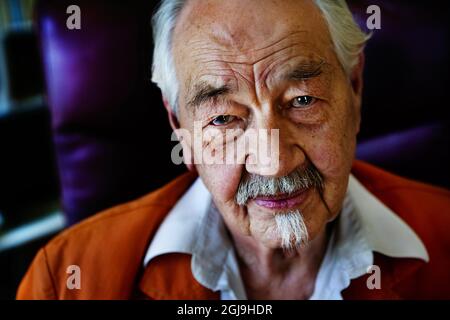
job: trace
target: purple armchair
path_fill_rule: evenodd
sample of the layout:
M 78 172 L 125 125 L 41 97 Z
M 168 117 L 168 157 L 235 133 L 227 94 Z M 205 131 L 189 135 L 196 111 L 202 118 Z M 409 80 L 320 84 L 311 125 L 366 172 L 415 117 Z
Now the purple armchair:
M 137 197 L 161 185 L 180 172 L 184 168 L 172 166 L 170 158 L 170 130 L 161 101 L 159 92 L 151 83 L 151 50 L 152 42 L 150 24 L 152 5 L 150 1 L 94 1 L 90 0 L 76 1 L 81 8 L 82 30 L 70 30 L 66 28 L 66 8 L 75 1 L 57 0 L 44 0 L 37 3 L 36 16 L 46 78 L 48 103 L 51 110 L 54 140 L 60 177 L 63 209 L 67 215 L 69 223 L 73 223 L 100 210 Z
M 151 46 L 150 18 L 154 3 L 144 0 L 114 2 L 105 0 L 38 0 L 36 17 L 47 84 L 48 103 L 52 114 L 53 132 L 59 168 L 63 208 L 71 224 L 100 210 L 137 197 L 161 185 L 184 170 L 182 166 L 173 166 L 170 157 L 170 130 L 158 91 L 150 82 Z M 445 13 L 428 5 L 413 6 L 405 1 L 398 1 L 395 5 L 388 1 L 351 1 L 359 20 L 365 22 L 367 4 L 378 4 L 382 9 L 382 29 L 376 32 L 367 49 L 365 94 L 361 140 L 358 157 L 407 176 L 448 186 L 448 128 L 442 103 L 446 90 L 444 85 L 447 75 L 443 70 L 448 64 L 448 38 Z M 66 7 L 72 4 L 80 5 L 82 26 L 81 30 L 67 30 L 66 25 Z M 401 135 L 388 136 L 393 132 L 404 131 Z

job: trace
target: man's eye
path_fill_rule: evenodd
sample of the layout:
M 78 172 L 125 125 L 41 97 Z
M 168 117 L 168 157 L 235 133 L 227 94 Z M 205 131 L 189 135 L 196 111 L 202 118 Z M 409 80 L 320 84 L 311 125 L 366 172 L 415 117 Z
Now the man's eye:
M 291 103 L 291 106 L 295 108 L 304 108 L 309 106 L 315 102 L 315 98 L 314 98 L 310 96 L 299 96 L 295 98 L 294 98 Z
M 236 119 L 236 117 L 235 116 L 227 115 L 221 115 L 216 117 L 209 123 L 215 126 L 221 126 L 226 125 L 230 123 Z

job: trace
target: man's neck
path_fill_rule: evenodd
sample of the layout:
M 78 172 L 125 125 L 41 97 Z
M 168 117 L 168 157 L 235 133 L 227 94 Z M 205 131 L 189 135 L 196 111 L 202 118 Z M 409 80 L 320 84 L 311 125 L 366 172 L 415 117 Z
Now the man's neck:
M 249 299 L 307 299 L 313 294 L 315 282 L 320 266 L 325 254 L 329 236 L 325 227 L 316 237 L 305 246 L 293 252 L 287 252 L 281 249 L 274 249 L 268 248 L 261 244 L 251 237 L 241 235 L 230 230 L 231 235 L 236 251 L 242 278 Z

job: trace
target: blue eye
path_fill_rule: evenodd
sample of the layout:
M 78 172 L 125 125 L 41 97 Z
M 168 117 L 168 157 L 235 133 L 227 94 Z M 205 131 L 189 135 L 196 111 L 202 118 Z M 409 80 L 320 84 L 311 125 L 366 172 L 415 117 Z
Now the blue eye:
M 294 98 L 291 103 L 291 106 L 295 108 L 304 108 L 309 106 L 315 102 L 315 98 L 314 98 L 310 96 L 299 96 L 295 98 Z
M 215 126 L 221 126 L 226 125 L 230 123 L 236 119 L 236 117 L 235 116 L 227 115 L 221 115 L 216 117 L 209 123 Z

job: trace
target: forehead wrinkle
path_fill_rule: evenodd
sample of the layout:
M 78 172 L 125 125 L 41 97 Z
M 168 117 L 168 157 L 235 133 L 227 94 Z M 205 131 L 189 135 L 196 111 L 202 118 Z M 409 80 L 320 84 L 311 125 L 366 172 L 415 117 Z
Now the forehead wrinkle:
M 234 84 L 238 84 L 240 79 L 247 83 L 253 83 L 254 79 L 252 73 L 248 74 L 248 70 L 252 69 L 246 64 L 241 64 L 230 61 L 225 61 L 217 59 L 211 59 L 204 61 L 196 58 L 196 63 L 194 64 L 198 67 L 191 71 L 190 78 L 195 77 L 198 81 L 202 80 L 206 80 L 211 81 L 211 78 L 213 78 L 213 82 L 224 83 L 228 83 L 233 82 Z
M 214 32 L 211 27 L 198 32 L 192 33 L 193 36 L 187 37 L 188 41 L 183 44 L 179 42 L 186 58 L 192 60 L 194 65 L 194 70 L 185 70 L 187 75 L 192 77 L 197 70 L 198 74 L 194 77 L 198 79 L 211 76 L 218 77 L 229 77 L 234 79 L 237 84 L 243 82 L 248 86 L 253 95 L 258 95 L 265 85 L 262 80 L 266 80 L 273 68 L 276 67 L 295 54 L 289 53 L 289 51 L 296 51 L 295 47 L 300 46 L 304 46 L 311 51 L 317 49 L 317 44 L 312 40 L 316 39 L 315 34 L 307 30 L 285 30 L 281 36 L 279 32 L 275 40 L 273 35 L 266 41 L 256 42 L 255 38 L 248 35 L 244 32 L 239 34 L 239 36 L 250 38 L 250 41 L 239 42 L 246 46 L 233 46 L 232 38 L 227 39 L 227 35 L 233 35 L 229 30 L 225 30 L 225 37 L 221 36 L 220 32 Z M 288 58 L 283 57 L 285 52 L 288 52 Z M 185 33 L 191 33 L 185 29 L 181 32 Z M 256 48 L 250 48 L 255 43 L 257 44 Z M 219 28 L 222 26 L 215 24 Z M 219 82 L 225 82 L 223 79 Z M 314 35 L 314 39 L 310 37 Z
M 195 81 L 199 82 L 204 81 L 208 81 L 213 84 L 218 82 L 216 81 L 210 81 L 211 77 L 218 79 L 218 78 L 223 80 L 219 81 L 219 85 L 225 84 L 229 84 L 233 80 L 234 74 L 230 69 L 222 66 L 218 66 L 217 63 L 209 63 L 209 62 L 201 66 L 200 70 L 194 70 L 190 73 L 189 73 L 185 82 L 185 88 L 187 88 L 189 93 L 191 88 L 193 87 L 192 83 Z M 209 64 L 213 67 L 204 67 Z M 196 71 L 198 71 L 198 74 L 195 74 Z
M 232 85 L 236 87 L 238 82 L 238 78 L 246 79 L 243 75 L 243 73 L 236 70 L 228 63 L 220 61 L 214 60 L 216 61 L 209 61 L 203 64 L 195 77 L 199 81 L 207 81 L 215 84 L 224 85 L 222 84 Z
M 308 33 L 306 32 L 308 31 L 300 30 L 299 31 L 295 31 L 291 33 L 272 43 L 266 46 L 256 49 L 254 50 L 257 51 L 261 51 L 277 45 L 278 44 L 283 41 L 286 40 L 291 37 L 296 37 L 300 34 Z
M 252 56 L 261 51 L 269 51 L 274 52 L 271 48 L 276 47 L 282 47 L 274 50 L 281 50 L 292 45 L 298 41 L 294 40 L 301 34 L 307 33 L 307 31 L 294 31 L 289 34 L 284 36 L 277 40 L 273 40 L 273 42 L 263 46 L 255 48 L 239 48 L 235 47 L 232 43 L 225 44 L 218 42 L 214 36 L 208 36 L 211 38 L 212 42 L 220 46 L 217 48 L 212 48 L 207 46 L 203 47 L 198 47 L 200 51 L 204 50 L 208 50 L 222 52 L 223 57 L 237 58 L 232 62 L 247 64 L 251 65 L 263 59 L 270 54 L 270 52 L 264 53 L 253 59 L 248 58 Z M 288 40 L 292 44 L 284 44 L 281 42 L 287 42 Z M 206 44 L 211 43 L 204 40 L 203 40 Z M 226 53 L 229 51 L 235 51 L 232 53 Z M 290 38 L 294 38 L 291 42 Z
M 265 58 L 268 59 L 268 62 L 264 64 L 262 60 L 258 62 L 255 66 L 255 74 L 258 81 L 265 81 L 266 78 L 268 78 L 270 73 L 278 66 L 283 66 L 286 62 L 300 57 L 308 62 L 314 58 L 310 58 L 305 55 L 302 57 L 299 52 L 294 49 L 297 47 L 301 47 L 304 43 L 293 44 L 291 47 L 284 49 L 291 49 L 290 52 L 285 53 L 281 51 L 275 53 L 271 56 Z M 317 55 L 319 58 L 319 55 L 312 53 L 311 55 Z M 321 57 L 320 60 L 324 60 Z
M 235 92 L 238 91 L 238 83 L 236 75 L 234 71 L 229 68 L 222 66 L 217 66 L 213 68 L 203 68 L 197 75 L 193 76 L 194 72 L 191 75 L 188 82 L 186 82 L 187 94 L 188 97 L 192 95 L 194 88 L 199 87 L 205 87 L 205 84 L 215 88 L 227 87 L 227 93 Z
M 272 55 L 294 46 L 305 42 L 304 38 L 299 36 L 302 34 L 308 34 L 308 31 L 295 31 L 268 44 L 255 49 L 256 48 L 240 49 L 232 46 L 227 46 L 220 43 L 214 37 L 209 34 L 201 34 L 202 39 L 192 39 L 187 42 L 187 47 L 192 47 L 189 51 L 189 55 L 194 58 L 202 59 L 202 57 L 211 55 L 216 58 L 209 61 L 224 62 L 235 64 L 253 65 L 263 60 Z
M 294 7 L 300 11 L 293 14 L 293 7 L 274 2 L 265 3 L 250 12 L 243 12 L 244 17 L 246 13 L 254 18 L 254 22 L 266 22 L 270 18 L 270 23 L 257 24 L 249 29 L 249 21 L 241 18 L 235 14 L 235 6 L 242 8 L 241 0 L 237 2 L 223 2 L 223 7 L 219 3 L 212 1 L 190 1 L 191 5 L 186 5 L 182 11 L 176 25 L 174 43 L 178 48 L 177 52 L 184 53 L 184 60 L 179 55 L 177 61 L 183 64 L 194 56 L 201 62 L 205 53 L 216 57 L 216 60 L 236 64 L 251 65 L 267 58 L 272 52 L 274 47 L 282 46 L 289 42 L 293 43 L 308 39 L 329 46 L 330 39 L 328 35 L 326 25 L 317 7 L 311 3 L 300 7 Z M 272 14 L 267 17 L 263 14 L 269 12 L 268 7 L 280 14 L 286 14 L 286 21 L 282 21 Z M 190 74 L 191 70 L 185 70 L 186 75 Z M 248 3 L 248 7 L 255 6 Z
M 259 54 L 252 52 L 245 53 L 239 52 L 232 52 L 226 49 L 214 47 L 206 39 L 198 40 L 191 40 L 191 43 L 196 44 L 205 43 L 205 45 L 193 49 L 193 57 L 196 65 L 206 65 L 207 70 L 211 64 L 226 64 L 227 66 L 221 68 L 220 75 L 227 75 L 231 76 L 231 72 L 235 78 L 243 78 L 247 84 L 255 83 L 255 79 L 265 79 L 274 66 L 283 62 L 298 53 L 289 53 L 289 51 L 301 51 L 296 47 L 310 47 L 310 43 L 305 41 L 300 35 L 309 33 L 306 31 L 297 31 L 292 34 L 287 35 L 267 45 L 258 48 Z M 253 67 L 248 77 L 245 72 L 240 72 L 235 70 L 238 65 Z M 261 69 L 258 65 L 263 65 L 268 60 L 270 65 Z M 282 57 L 287 51 L 288 57 Z M 215 70 L 219 68 L 214 66 Z M 230 73 L 226 72 L 230 69 Z M 290 43 L 285 43 L 289 40 Z M 281 56 L 281 59 L 277 58 Z M 257 56 L 255 60 L 255 55 Z
M 263 69 L 262 73 L 267 74 L 274 65 L 282 63 L 292 57 L 292 54 L 285 57 L 281 60 L 277 58 L 281 53 L 290 49 L 292 50 L 300 44 L 296 44 L 292 44 L 288 46 L 280 48 L 272 52 L 266 56 L 260 57 L 259 61 L 251 62 L 247 62 L 239 63 L 239 62 L 216 59 L 210 59 L 206 62 L 202 62 L 201 57 L 197 57 L 196 62 L 197 65 L 202 65 L 202 71 L 203 75 L 210 76 L 215 73 L 213 71 L 220 71 L 214 75 L 217 76 L 229 76 L 234 78 L 238 84 L 240 79 L 243 80 L 251 91 L 258 92 L 257 85 L 257 81 L 260 82 L 260 79 L 264 80 L 264 75 L 257 75 L 257 65 L 271 57 L 272 61 L 271 61 L 268 69 Z M 206 56 L 208 55 L 202 52 L 202 56 Z M 208 67 L 212 65 L 212 68 Z

